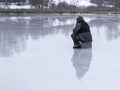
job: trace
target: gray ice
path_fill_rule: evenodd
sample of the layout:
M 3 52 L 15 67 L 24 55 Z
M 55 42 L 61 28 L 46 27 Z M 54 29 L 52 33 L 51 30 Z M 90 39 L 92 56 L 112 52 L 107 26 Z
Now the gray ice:
M 77 15 L 64 14 L 62 15 L 45 15 L 41 14 L 37 15 L 33 14 L 34 15 L 0 15 L 0 90 L 120 90 L 120 84 L 119 86 L 120 80 L 120 15 L 98 15 L 88 14 L 90 15 L 82 14 L 82 15 L 87 22 L 90 26 L 91 34 L 92 32 L 93 42 L 90 44 L 83 44 L 83 49 L 72 49 L 73 43 L 70 36 L 75 25 Z

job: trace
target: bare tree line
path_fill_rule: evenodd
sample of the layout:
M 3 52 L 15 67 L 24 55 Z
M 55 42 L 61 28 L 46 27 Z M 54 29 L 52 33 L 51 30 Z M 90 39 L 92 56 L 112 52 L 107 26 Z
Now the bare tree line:
M 59 3 L 57 6 L 53 0 L 0 0 L 0 2 L 2 2 L 6 4 L 7 5 L 12 4 L 10 3 L 15 3 L 19 5 L 20 5 L 28 3 L 32 6 L 34 6 L 34 7 L 39 9 L 40 8 L 75 8 L 78 1 L 79 0 L 73 0 L 73 3 L 71 3 L 75 5 L 70 5 L 64 1 Z M 91 2 L 96 4 L 98 8 L 99 7 L 105 7 L 106 5 L 110 5 L 114 7 L 120 7 L 120 0 L 91 0 Z
M 114 7 L 120 7 L 120 0 L 91 0 L 91 2 L 97 4 L 98 7 L 104 7 L 106 5 L 110 5 Z
M 38 9 L 40 8 L 44 9 L 42 8 L 53 8 L 51 9 L 56 8 L 73 8 L 77 7 L 74 5 L 70 5 L 64 1 L 59 3 L 57 6 L 53 0 L 0 0 L 0 2 L 5 4 L 6 5 L 11 5 L 9 4 L 14 3 L 18 5 L 29 4 L 32 6 L 33 6 Z

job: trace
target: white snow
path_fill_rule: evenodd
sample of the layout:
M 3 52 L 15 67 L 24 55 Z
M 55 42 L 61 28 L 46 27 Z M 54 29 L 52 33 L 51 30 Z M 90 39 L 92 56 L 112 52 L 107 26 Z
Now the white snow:
M 30 9 L 32 7 L 29 5 L 25 5 L 21 6 L 15 5 L 10 5 L 9 8 L 12 9 Z
M 101 6 L 110 7 L 108 8 L 113 8 L 115 6 L 113 5 L 104 5 L 104 4 Z
M 97 6 L 97 5 L 90 2 L 90 0 L 54 0 L 54 1 L 57 5 L 59 2 L 63 2 L 64 1 L 68 3 L 69 4 L 75 5 L 83 7 L 93 6 Z
M 12 9 L 28 9 L 32 8 L 32 6 L 28 4 L 24 5 L 17 5 L 16 3 L 12 3 L 9 5 L 5 5 L 4 3 L 0 3 L 0 8 L 2 8 L 9 9 L 7 8 Z

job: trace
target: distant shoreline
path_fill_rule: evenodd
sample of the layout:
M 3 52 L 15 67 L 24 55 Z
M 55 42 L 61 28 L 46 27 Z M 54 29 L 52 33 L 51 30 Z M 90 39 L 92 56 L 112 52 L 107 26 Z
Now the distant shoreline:
M 120 8 L 94 8 L 90 7 L 90 8 L 81 9 L 75 8 L 77 9 L 67 9 L 69 8 L 65 9 L 0 9 L 0 13 L 3 14 L 9 14 L 13 13 L 18 14 L 23 14 L 26 13 L 24 14 L 34 13 L 49 14 L 58 14 L 67 13 L 74 14 L 79 13 L 83 14 L 81 13 L 90 14 L 120 14 Z

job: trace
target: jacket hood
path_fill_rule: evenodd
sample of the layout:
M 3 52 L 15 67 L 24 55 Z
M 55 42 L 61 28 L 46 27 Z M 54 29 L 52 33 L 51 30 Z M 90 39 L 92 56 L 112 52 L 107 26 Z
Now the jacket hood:
M 83 18 L 82 16 L 78 16 L 76 20 L 77 20 L 77 23 L 79 23 L 85 20 Z

